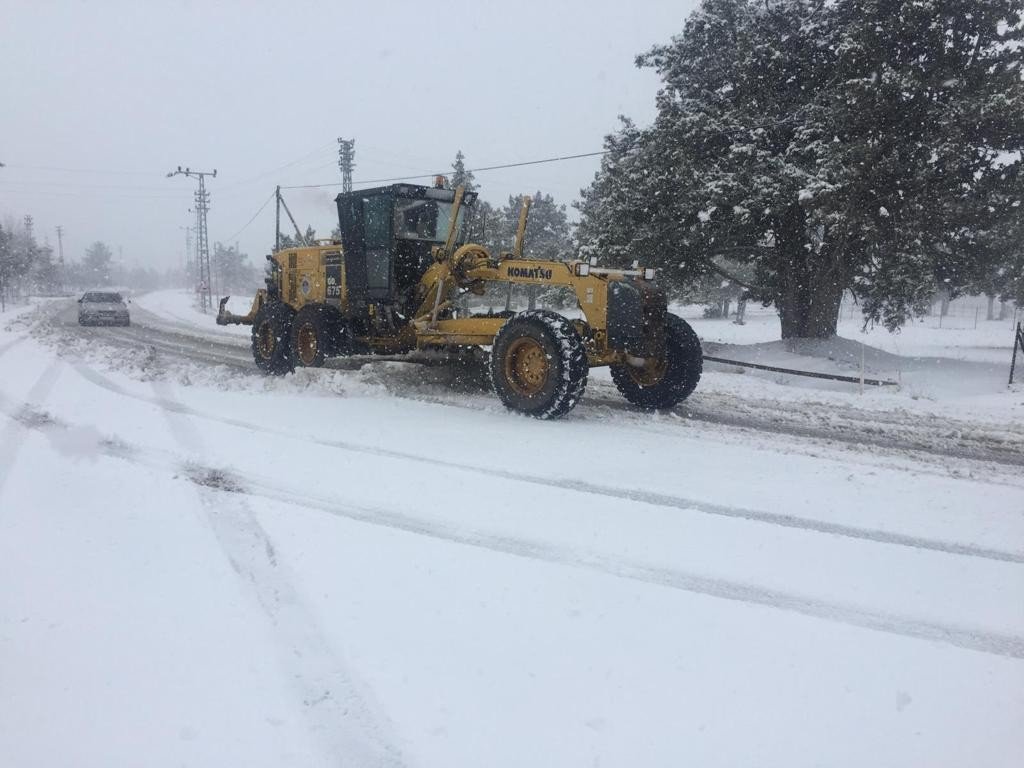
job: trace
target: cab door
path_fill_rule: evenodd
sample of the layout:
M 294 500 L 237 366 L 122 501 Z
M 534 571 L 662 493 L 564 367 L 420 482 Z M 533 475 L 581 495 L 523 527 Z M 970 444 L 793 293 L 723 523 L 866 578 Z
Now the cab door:
M 371 302 L 392 300 L 393 273 L 392 252 L 392 196 L 387 193 L 364 195 L 350 193 L 338 198 L 339 220 L 343 249 L 347 296 L 350 313 L 363 313 Z
M 362 198 L 363 230 L 365 249 L 366 288 L 368 300 L 392 302 L 393 269 L 392 248 L 393 243 L 392 198 L 391 194 L 378 194 Z

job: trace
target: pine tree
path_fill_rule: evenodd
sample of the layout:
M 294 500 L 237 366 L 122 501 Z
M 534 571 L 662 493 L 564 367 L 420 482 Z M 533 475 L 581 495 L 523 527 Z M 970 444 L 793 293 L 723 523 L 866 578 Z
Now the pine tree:
M 113 254 L 109 247 L 101 241 L 95 241 L 86 251 L 83 261 L 83 273 L 88 284 L 98 287 L 107 286 L 111 283 Z
M 211 267 L 218 290 L 222 294 L 237 291 L 247 291 L 252 289 L 258 281 L 256 270 L 248 261 L 248 256 L 242 253 L 234 246 L 226 247 L 217 241 L 214 246 L 211 258 Z
M 528 216 L 524 247 L 524 257 L 535 259 L 557 260 L 571 257 L 573 247 L 565 205 L 556 203 L 551 195 L 537 191 L 532 197 L 532 201 Z M 500 250 L 511 250 L 513 244 L 523 200 L 523 196 L 510 196 L 507 205 L 501 210 L 499 236 Z
M 31 282 L 35 291 L 47 295 L 55 293 L 59 285 L 58 267 L 53 258 L 53 249 L 49 245 L 45 245 L 36 251 L 31 267 Z
M 474 174 L 465 168 L 465 157 L 461 149 L 458 150 L 454 161 L 452 165 L 452 172 L 450 182 L 450 186 L 454 189 L 462 184 L 467 192 L 477 190 Z
M 295 248 L 304 247 L 304 243 L 300 241 L 297 235 L 293 236 L 282 232 L 280 238 L 279 249 Z M 302 234 L 306 245 L 312 245 L 316 238 L 316 230 L 311 226 L 307 225 L 306 231 Z M 340 229 L 337 234 L 340 238 Z
M 0 225 L 0 312 L 5 310 L 8 297 L 9 282 L 13 273 L 13 260 L 11 250 L 11 237 L 9 232 Z
M 1022 197 L 1020 149 L 1024 148 L 1024 87 L 1020 78 L 1022 26 L 1019 0 L 834 0 L 705 0 L 673 41 L 638 58 L 638 65 L 655 69 L 663 80 L 655 123 L 642 131 L 627 121 L 606 143 L 609 152 L 593 185 L 582 195 L 579 234 L 581 251 L 657 264 L 680 284 L 721 269 L 715 257 L 727 256 L 753 267 L 755 296 L 777 304 L 784 338 L 834 336 L 842 294 L 849 289 L 859 297 L 867 320 L 898 326 L 927 303 L 937 283 L 962 291 L 991 252 L 984 235 L 1019 215 L 1011 206 Z

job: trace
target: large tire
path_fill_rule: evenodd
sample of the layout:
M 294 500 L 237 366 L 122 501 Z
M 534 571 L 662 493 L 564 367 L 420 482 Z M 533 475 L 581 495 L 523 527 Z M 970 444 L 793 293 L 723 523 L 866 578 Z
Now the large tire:
M 273 375 L 283 375 L 293 370 L 293 366 L 289 341 L 292 322 L 294 314 L 290 307 L 280 302 L 269 302 L 259 309 L 254 318 L 252 330 L 252 352 L 256 364 L 263 372 Z
M 505 323 L 495 337 L 491 355 L 491 378 L 495 390 L 505 407 L 533 417 L 547 419 L 560 417 L 572 409 L 581 399 L 587 383 L 589 366 L 583 342 L 571 322 L 557 313 L 544 310 L 532 310 L 517 314 Z
M 688 323 L 673 314 L 667 314 L 666 319 L 665 357 L 651 365 L 639 368 L 627 364 L 611 365 L 612 377 L 618 389 L 628 401 L 644 409 L 661 409 L 673 407 L 691 394 L 698 384 L 702 371 L 703 357 L 699 338 Z
M 295 364 L 305 367 L 321 367 L 324 363 L 326 356 L 334 353 L 337 321 L 332 310 L 322 305 L 310 304 L 299 310 L 292 323 L 289 340 L 291 357 Z

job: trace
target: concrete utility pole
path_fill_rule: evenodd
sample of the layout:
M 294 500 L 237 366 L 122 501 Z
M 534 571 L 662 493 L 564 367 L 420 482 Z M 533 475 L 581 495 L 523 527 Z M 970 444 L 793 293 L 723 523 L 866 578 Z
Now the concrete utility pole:
M 355 152 L 354 149 L 355 139 L 346 140 L 338 137 L 339 151 L 339 160 L 338 164 L 342 175 L 343 184 L 342 187 L 343 192 L 352 192 L 352 173 L 355 166 L 354 161 Z
M 205 187 L 205 178 L 209 176 L 215 179 L 217 172 L 215 168 L 212 172 L 194 171 L 187 167 L 183 170 L 179 165 L 177 170 L 166 174 L 169 178 L 178 175 L 198 178 L 198 186 L 194 196 L 196 217 L 196 250 L 200 292 L 202 308 L 205 314 L 212 305 L 210 294 L 211 288 L 211 275 L 207 226 L 207 215 L 210 197 Z
M 65 286 L 65 264 L 62 240 L 63 232 L 63 227 L 59 225 L 55 227 L 58 241 L 58 256 L 59 270 L 58 287 L 59 293 L 63 294 Z

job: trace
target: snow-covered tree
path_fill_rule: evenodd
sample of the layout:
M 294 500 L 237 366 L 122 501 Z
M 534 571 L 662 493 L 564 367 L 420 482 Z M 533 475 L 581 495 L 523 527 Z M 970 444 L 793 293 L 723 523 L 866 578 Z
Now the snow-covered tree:
M 11 243 L 12 240 L 11 233 L 0 224 L 0 310 L 5 310 L 7 301 L 10 281 L 13 275 L 13 259 Z
M 753 266 L 755 295 L 778 306 L 784 338 L 833 336 L 844 290 L 855 292 L 867 318 L 895 328 L 928 303 L 936 284 L 965 287 L 975 275 L 985 233 L 1019 212 L 1011 206 L 1021 198 L 1021 151 L 1024 147 L 1024 87 L 1021 80 L 1021 5 L 1019 0 L 771 0 L 704 0 L 678 37 L 638 58 L 638 66 L 654 68 L 663 79 L 654 125 L 641 130 L 627 120 L 607 142 L 601 170 L 581 200 L 580 248 L 618 260 L 636 259 L 660 265 L 680 283 L 721 268 L 713 259 L 723 255 Z
M 218 292 L 222 294 L 238 291 L 251 291 L 259 281 L 259 276 L 256 269 L 249 263 L 248 256 L 233 246 L 228 247 L 216 242 L 211 257 L 211 267 L 215 286 Z
M 35 252 L 31 266 L 30 281 L 34 290 L 39 293 L 46 294 L 53 294 L 58 290 L 60 281 L 59 269 L 54 259 L 52 247 L 47 244 L 39 248 Z
M 292 235 L 282 232 L 280 236 L 279 249 L 305 247 L 299 239 L 297 235 Z M 312 245 L 316 239 L 316 230 L 308 224 L 303 236 L 306 245 Z M 340 230 L 336 230 L 332 233 L 332 237 L 340 238 Z
M 452 171 L 450 181 L 450 187 L 454 189 L 460 185 L 464 186 L 466 191 L 475 191 L 477 187 L 473 173 L 465 167 L 465 157 L 461 149 L 457 151 L 455 159 L 452 165 Z
M 96 241 L 86 250 L 82 265 L 83 276 L 89 286 L 100 287 L 109 285 L 111 281 L 113 255 L 111 250 L 103 241 Z
M 573 248 L 565 205 L 557 203 L 551 195 L 537 191 L 532 197 L 527 223 L 524 246 L 524 258 L 555 260 L 567 258 L 571 255 Z M 510 196 L 507 204 L 500 212 L 500 234 L 501 250 L 511 250 L 513 244 L 523 200 L 523 196 Z

